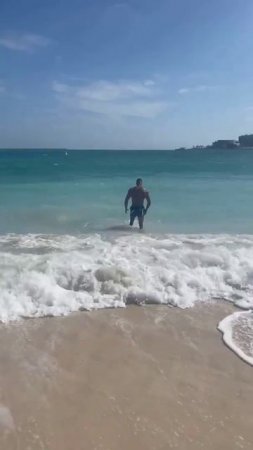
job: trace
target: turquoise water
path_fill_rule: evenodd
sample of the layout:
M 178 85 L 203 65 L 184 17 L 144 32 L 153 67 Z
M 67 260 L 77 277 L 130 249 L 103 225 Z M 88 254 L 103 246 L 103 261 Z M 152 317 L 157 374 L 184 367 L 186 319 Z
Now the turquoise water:
M 0 151 L 0 183 L 1 191 L 0 214 L 0 233 L 40 233 L 73 234 L 99 232 L 108 228 L 127 224 L 127 218 L 124 213 L 123 202 L 127 189 L 134 184 L 136 178 L 140 176 L 151 195 L 152 205 L 146 219 L 146 232 L 172 233 L 252 233 L 253 227 L 253 152 L 248 150 L 228 151 L 207 151 L 186 153 L 163 151 L 68 151 L 39 151 Z

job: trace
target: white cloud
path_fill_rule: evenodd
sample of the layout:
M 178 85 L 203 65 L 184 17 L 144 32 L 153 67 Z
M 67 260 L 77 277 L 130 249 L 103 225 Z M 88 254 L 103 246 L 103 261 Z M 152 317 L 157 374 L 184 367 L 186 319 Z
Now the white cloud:
M 183 88 L 179 89 L 178 93 L 182 95 L 188 93 L 189 91 L 189 89 L 187 88 Z
M 199 85 L 191 87 L 183 88 L 182 88 L 178 90 L 178 94 L 183 95 L 190 93 L 197 92 L 203 92 L 215 90 L 219 87 L 218 86 L 210 85 Z
M 7 34 L 0 37 L 0 45 L 8 49 L 16 51 L 24 51 L 29 52 L 41 47 L 45 47 L 50 44 L 51 40 L 47 38 L 40 35 L 34 34 L 18 34 Z
M 111 101 L 115 101 L 125 99 L 129 99 L 135 97 L 147 97 L 152 96 L 152 91 L 149 86 L 144 83 L 139 83 L 123 82 L 113 83 L 105 81 L 99 81 L 88 86 L 82 87 L 77 90 L 77 95 L 81 98 L 100 101 L 104 102 Z
M 155 102 L 143 101 L 133 101 L 129 103 L 116 103 L 110 102 L 105 104 L 100 102 L 85 100 L 80 100 L 79 107 L 84 110 L 92 112 L 97 113 L 114 116 L 121 115 L 128 116 L 132 116 L 146 118 L 154 118 L 165 110 L 167 106 L 166 102 L 159 101 Z
M 67 92 L 68 88 L 68 86 L 66 84 L 57 82 L 58 81 L 54 81 L 52 87 L 53 90 L 57 93 L 63 93 Z
M 155 84 L 156 83 L 152 80 L 148 79 L 149 80 L 145 80 L 144 83 L 145 86 L 154 86 Z
M 56 93 L 57 97 L 64 105 L 75 109 L 112 116 L 130 116 L 146 118 L 154 118 L 163 112 L 168 108 L 168 103 L 160 98 L 159 92 L 152 80 L 147 80 L 143 82 L 121 81 L 116 82 L 100 81 L 80 86 L 68 85 L 55 81 L 52 86 L 53 91 Z

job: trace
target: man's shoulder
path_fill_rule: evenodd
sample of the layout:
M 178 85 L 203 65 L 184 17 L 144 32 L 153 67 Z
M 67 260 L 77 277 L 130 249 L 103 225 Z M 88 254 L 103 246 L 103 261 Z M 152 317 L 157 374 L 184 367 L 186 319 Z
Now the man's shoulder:
M 140 190 L 135 186 L 131 187 L 130 187 L 128 191 L 128 193 L 140 192 Z M 149 191 L 147 189 L 143 188 L 142 189 L 143 194 L 148 195 L 149 195 Z

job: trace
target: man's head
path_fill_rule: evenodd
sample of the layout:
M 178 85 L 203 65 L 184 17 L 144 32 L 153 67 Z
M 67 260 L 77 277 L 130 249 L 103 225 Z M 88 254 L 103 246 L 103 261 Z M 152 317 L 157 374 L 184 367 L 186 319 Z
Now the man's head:
M 141 178 L 137 178 L 136 182 L 136 186 L 139 187 L 141 187 L 143 183 L 142 179 Z

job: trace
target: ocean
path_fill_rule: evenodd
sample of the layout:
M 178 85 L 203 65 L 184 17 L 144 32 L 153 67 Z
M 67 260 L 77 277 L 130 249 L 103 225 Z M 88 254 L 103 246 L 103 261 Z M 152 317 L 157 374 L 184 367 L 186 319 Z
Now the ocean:
M 159 151 L 120 151 L 10 150 L 0 152 L 0 185 L 1 191 L 0 220 L 0 320 L 6 323 L 26 317 L 36 317 L 65 315 L 74 311 L 113 307 L 124 307 L 129 304 L 161 304 L 183 308 L 223 301 L 233 302 L 238 311 L 218 324 L 228 345 L 249 363 L 253 364 L 253 244 L 253 150 L 209 150 L 189 152 Z M 142 177 L 153 203 L 145 219 L 144 232 L 140 233 L 136 224 L 133 229 L 129 229 L 123 203 L 128 188 L 134 185 L 137 177 Z

